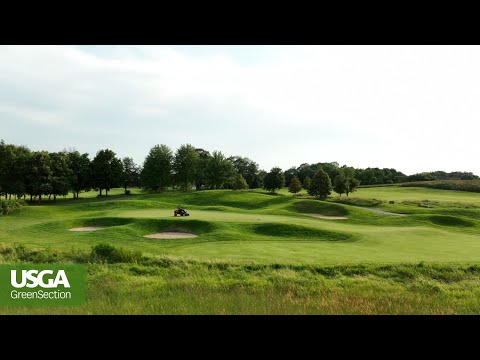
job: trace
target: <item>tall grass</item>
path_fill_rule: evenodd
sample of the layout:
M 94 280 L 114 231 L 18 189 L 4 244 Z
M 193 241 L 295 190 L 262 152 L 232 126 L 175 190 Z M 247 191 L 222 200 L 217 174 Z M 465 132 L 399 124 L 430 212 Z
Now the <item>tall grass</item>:
M 403 183 L 399 186 L 406 187 L 424 187 L 437 189 L 462 191 L 475 192 L 480 193 L 480 180 L 438 180 L 436 181 L 430 181 Z
M 87 284 L 87 302 L 84 306 L 63 308 L 0 308 L 0 314 L 204 314 L 468 314 L 480 312 L 480 265 L 462 265 L 425 263 L 388 265 L 376 264 L 334 266 L 265 264 L 241 264 L 222 261 L 198 261 L 166 256 L 122 257 L 125 249 L 103 244 L 81 254 L 74 250 L 60 253 L 50 249 L 49 253 L 56 261 L 85 263 L 88 269 Z M 36 257 L 36 250 L 17 245 L 1 245 L 0 250 L 0 261 L 5 262 L 45 262 L 45 258 Z
M 6 215 L 10 214 L 17 209 L 18 209 L 24 205 L 25 205 L 25 201 L 23 200 L 16 200 L 11 199 L 7 200 L 1 200 L 0 203 L 0 216 L 2 215 Z

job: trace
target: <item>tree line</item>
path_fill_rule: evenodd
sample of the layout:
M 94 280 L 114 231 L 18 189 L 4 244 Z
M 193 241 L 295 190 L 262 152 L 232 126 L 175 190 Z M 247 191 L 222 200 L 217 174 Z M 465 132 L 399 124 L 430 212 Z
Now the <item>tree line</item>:
M 174 153 L 167 145 L 156 145 L 151 148 L 142 165 L 135 164 L 131 157 L 120 158 L 110 149 L 100 149 L 92 159 L 87 153 L 81 153 L 76 150 L 65 150 L 60 152 L 32 151 L 26 147 L 8 144 L 0 140 L 0 193 L 6 197 L 24 198 L 29 195 L 31 201 L 36 200 L 41 201 L 43 196 L 56 200 L 57 196 L 66 196 L 71 192 L 74 198 L 78 198 L 79 194 L 93 189 L 106 196 L 112 188 L 123 187 L 127 195 L 130 187 L 140 187 L 146 191 L 163 191 L 167 189 L 181 190 L 228 189 L 240 190 L 245 189 L 263 188 L 273 193 L 285 186 L 289 186 L 289 191 L 295 194 L 303 188 L 311 195 L 324 198 L 334 190 L 340 195 L 353 193 L 359 184 L 370 185 L 442 179 L 479 179 L 474 173 L 458 172 L 448 173 L 440 171 L 431 173 L 424 173 L 408 176 L 394 169 L 382 169 L 376 168 L 358 169 L 334 162 L 328 163 L 305 164 L 285 170 L 275 167 L 268 172 L 260 169 L 258 164 L 247 157 L 235 156 L 227 157 L 219 151 L 212 152 L 187 144 L 181 145 Z
M 419 181 L 448 180 L 471 180 L 480 179 L 480 177 L 470 172 L 462 172 L 458 171 L 452 172 L 437 171 L 433 172 L 423 172 L 407 176 L 403 173 L 393 168 L 367 168 L 365 169 L 342 166 L 335 162 L 329 163 L 314 163 L 312 164 L 304 163 L 296 167 L 292 167 L 284 172 L 286 181 L 289 184 L 293 176 L 297 176 L 302 183 L 306 177 L 312 178 L 317 171 L 321 168 L 328 174 L 331 179 L 335 179 L 343 170 L 354 174 L 354 178 L 358 179 L 362 185 L 373 185 L 390 184 Z
M 220 189 L 224 188 L 237 189 L 257 188 L 263 186 L 263 178 L 266 173 L 258 168 L 258 164 L 248 158 L 237 156 L 227 158 L 219 151 L 209 152 L 203 149 L 196 148 L 189 144 L 181 145 L 174 154 L 167 145 L 156 145 L 151 149 L 142 166 L 137 165 L 130 156 L 120 159 L 111 149 L 101 149 L 91 160 L 88 153 L 81 153 L 76 150 L 65 150 L 60 152 L 32 151 L 26 147 L 8 144 L 0 140 L 0 194 L 8 198 L 25 198 L 29 195 L 30 201 L 37 200 L 41 202 L 43 197 L 56 200 L 57 196 L 66 196 L 71 192 L 74 198 L 79 198 L 79 193 L 94 190 L 107 197 L 111 188 L 123 187 L 128 195 L 130 187 L 141 187 L 147 191 L 162 191 L 170 188 L 182 190 L 197 189 Z

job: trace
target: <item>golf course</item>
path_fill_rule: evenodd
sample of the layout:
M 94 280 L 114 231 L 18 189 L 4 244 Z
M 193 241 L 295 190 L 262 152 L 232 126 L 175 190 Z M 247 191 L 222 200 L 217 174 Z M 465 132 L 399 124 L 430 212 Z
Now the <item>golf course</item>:
M 81 263 L 87 267 L 87 302 L 81 306 L 50 308 L 1 307 L 1 314 L 176 314 L 459 314 L 480 313 L 480 193 L 413 187 L 386 186 L 360 188 L 348 197 L 333 193 L 323 202 L 302 191 L 292 196 L 285 187 L 275 195 L 260 189 L 246 190 L 166 191 L 152 194 L 135 188 L 127 196 L 122 189 L 112 189 L 107 196 L 97 196 L 99 192 L 82 193 L 79 199 L 70 198 L 22 206 L 10 214 L 0 217 L 0 262 Z M 173 216 L 173 211 L 181 204 L 191 216 Z

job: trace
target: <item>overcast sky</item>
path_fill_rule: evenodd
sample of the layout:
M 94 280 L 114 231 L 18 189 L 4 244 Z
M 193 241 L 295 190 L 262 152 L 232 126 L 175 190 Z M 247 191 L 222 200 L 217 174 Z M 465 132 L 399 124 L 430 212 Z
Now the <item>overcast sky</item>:
M 276 165 L 284 169 L 306 162 L 310 163 L 335 161 L 357 167 L 393 167 L 407 174 L 435 170 L 480 172 L 479 142 L 480 118 L 480 47 L 475 46 L 10 46 L 0 46 L 0 135 L 7 143 L 22 144 L 36 150 L 58 151 L 73 147 L 92 156 L 101 148 L 111 148 L 121 157 L 132 156 L 140 165 L 153 144 L 166 144 L 174 150 L 184 142 L 209 150 L 221 150 L 226 156 L 239 155 L 250 157 L 266 170 Z

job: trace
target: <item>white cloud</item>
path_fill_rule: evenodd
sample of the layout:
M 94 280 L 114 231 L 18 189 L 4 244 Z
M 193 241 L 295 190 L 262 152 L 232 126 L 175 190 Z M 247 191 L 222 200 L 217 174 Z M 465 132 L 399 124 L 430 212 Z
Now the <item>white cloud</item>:
M 131 155 L 140 163 L 151 145 L 165 143 L 174 148 L 187 141 L 211 150 L 219 149 L 228 155 L 239 154 L 251 157 L 267 169 L 275 165 L 285 168 L 304 162 L 333 161 L 359 166 L 394 167 L 407 173 L 436 169 L 473 171 L 480 173 L 476 143 L 480 106 L 477 100 L 480 95 L 480 48 L 456 46 L 321 46 L 249 47 L 168 47 L 136 46 L 130 47 L 4 46 L 0 48 L 0 109 L 1 135 L 6 141 L 31 144 L 33 148 L 56 150 L 67 145 L 92 154 L 101 147 L 110 146 L 122 156 Z M 26 121 L 36 125 L 33 131 L 23 127 Z

